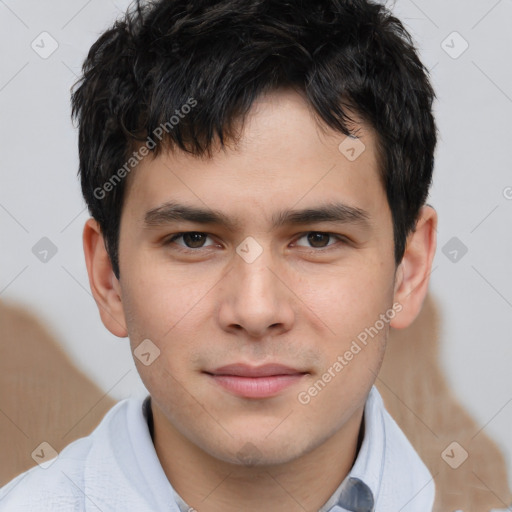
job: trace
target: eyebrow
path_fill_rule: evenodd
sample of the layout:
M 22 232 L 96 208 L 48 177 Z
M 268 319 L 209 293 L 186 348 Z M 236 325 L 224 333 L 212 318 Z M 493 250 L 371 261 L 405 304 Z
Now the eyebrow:
M 370 225 L 370 216 L 365 210 L 338 202 L 330 203 L 324 205 L 298 210 L 287 209 L 279 212 L 272 217 L 272 228 L 276 229 L 283 226 L 287 226 L 327 222 L 331 223 L 356 224 L 368 229 Z M 148 228 L 164 226 L 172 222 L 181 221 L 209 225 L 217 225 L 222 226 L 232 231 L 237 231 L 238 221 L 228 218 L 222 211 L 176 203 L 171 201 L 163 204 L 146 212 L 144 219 L 144 226 Z

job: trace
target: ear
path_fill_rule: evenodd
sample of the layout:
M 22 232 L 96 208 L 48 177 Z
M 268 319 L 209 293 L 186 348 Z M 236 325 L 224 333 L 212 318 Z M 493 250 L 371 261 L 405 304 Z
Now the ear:
M 395 276 L 395 282 L 394 303 L 399 303 L 403 309 L 390 321 L 390 326 L 399 329 L 408 327 L 412 323 L 419 313 L 427 293 L 432 264 L 435 253 L 437 240 L 436 234 L 437 224 L 437 213 L 431 206 L 425 205 L 421 210 L 415 229 L 408 237 L 403 258 L 397 269 Z
M 121 299 L 121 291 L 120 284 L 113 271 L 109 256 L 106 250 L 103 236 L 99 225 L 95 219 L 91 218 L 85 222 L 83 234 L 83 245 L 90 286 L 94 298 L 98 306 L 102 322 L 111 333 L 119 337 L 127 337 L 127 332 L 124 311 Z

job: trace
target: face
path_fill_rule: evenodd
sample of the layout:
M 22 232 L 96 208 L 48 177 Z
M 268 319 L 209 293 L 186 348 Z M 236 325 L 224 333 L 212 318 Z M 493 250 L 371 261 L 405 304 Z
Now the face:
M 122 212 L 119 247 L 120 280 L 117 284 L 132 352 L 146 341 L 148 365 L 134 358 L 143 381 L 151 394 L 160 428 L 183 438 L 217 459 L 238 463 L 248 457 L 261 464 L 285 463 L 308 453 L 345 428 L 357 410 L 361 411 L 382 361 L 390 319 L 394 314 L 395 270 L 392 217 L 378 173 L 374 135 L 362 125 L 359 142 L 319 128 L 303 100 L 296 93 L 279 91 L 258 99 L 245 123 L 240 143 L 203 160 L 177 151 L 142 161 L 130 179 Z

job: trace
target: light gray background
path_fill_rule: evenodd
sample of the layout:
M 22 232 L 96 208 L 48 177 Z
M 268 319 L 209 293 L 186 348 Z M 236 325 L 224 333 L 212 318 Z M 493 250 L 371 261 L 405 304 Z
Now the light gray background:
M 512 0 L 398 0 L 392 8 L 413 34 L 437 92 L 436 114 L 440 133 L 433 187 L 429 202 L 439 211 L 438 250 L 431 279 L 431 292 L 442 308 L 442 362 L 448 379 L 456 393 L 481 427 L 496 440 L 506 456 L 512 486 L 512 335 L 512 170 L 510 153 L 512 142 L 510 122 L 512 115 Z M 0 110 L 1 114 L 0 135 L 1 153 L 0 222 L 2 229 L 0 260 L 0 298 L 25 304 L 48 324 L 74 362 L 115 399 L 146 393 L 135 369 L 127 339 L 117 339 L 104 328 L 89 289 L 81 242 L 82 226 L 88 217 L 77 180 L 77 134 L 70 121 L 69 90 L 93 41 L 129 3 L 125 1 L 85 0 L 50 1 L 0 0 Z M 47 237 L 57 246 L 57 254 L 45 264 L 37 259 L 31 249 L 43 237 Z M 469 249 L 465 256 L 455 246 L 442 249 L 454 236 Z M 32 41 L 40 53 L 50 50 L 53 38 L 59 47 L 45 59 L 31 47 Z

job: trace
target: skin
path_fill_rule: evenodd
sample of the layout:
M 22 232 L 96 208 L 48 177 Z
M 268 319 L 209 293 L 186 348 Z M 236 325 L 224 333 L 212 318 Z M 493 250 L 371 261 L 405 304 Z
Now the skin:
M 297 394 L 309 388 L 349 349 L 352 341 L 397 302 L 402 309 L 388 324 L 395 328 L 408 327 L 418 314 L 426 294 L 436 243 L 437 213 L 429 206 L 422 207 L 416 230 L 410 235 L 401 265 L 395 267 L 391 212 L 379 177 L 374 135 L 369 127 L 360 124 L 359 137 L 367 149 L 351 162 L 337 148 L 346 136 L 320 126 L 301 97 L 293 91 L 277 91 L 256 100 L 243 127 L 240 142 L 203 160 L 181 152 L 165 152 L 156 158 L 145 158 L 130 177 L 122 213 L 120 235 L 120 280 L 114 276 L 97 222 L 89 218 L 84 229 L 84 249 L 91 288 L 105 326 L 118 337 L 129 337 L 132 351 L 146 338 L 159 348 L 161 354 L 147 367 L 135 358 L 139 373 L 152 398 L 156 451 L 169 481 L 188 504 L 201 512 L 279 510 L 316 511 L 325 503 L 349 471 L 356 457 L 365 401 L 381 365 L 389 329 L 387 324 L 308 404 L 300 404 Z M 220 387 L 205 371 L 236 362 L 258 366 L 274 361 L 308 373 L 273 397 L 254 399 L 237 396 Z M 284 209 L 314 208 L 335 201 L 366 211 L 368 224 L 316 222 L 272 228 L 271 216 Z M 219 210 L 239 224 L 234 228 L 183 221 L 148 227 L 144 223 L 145 213 L 169 201 Z M 249 235 L 263 252 L 249 264 L 235 250 Z M 184 230 L 207 234 L 198 240 L 181 238 L 167 245 L 163 242 Z M 311 241 L 307 235 L 312 232 L 332 233 L 346 238 L 322 237 Z

